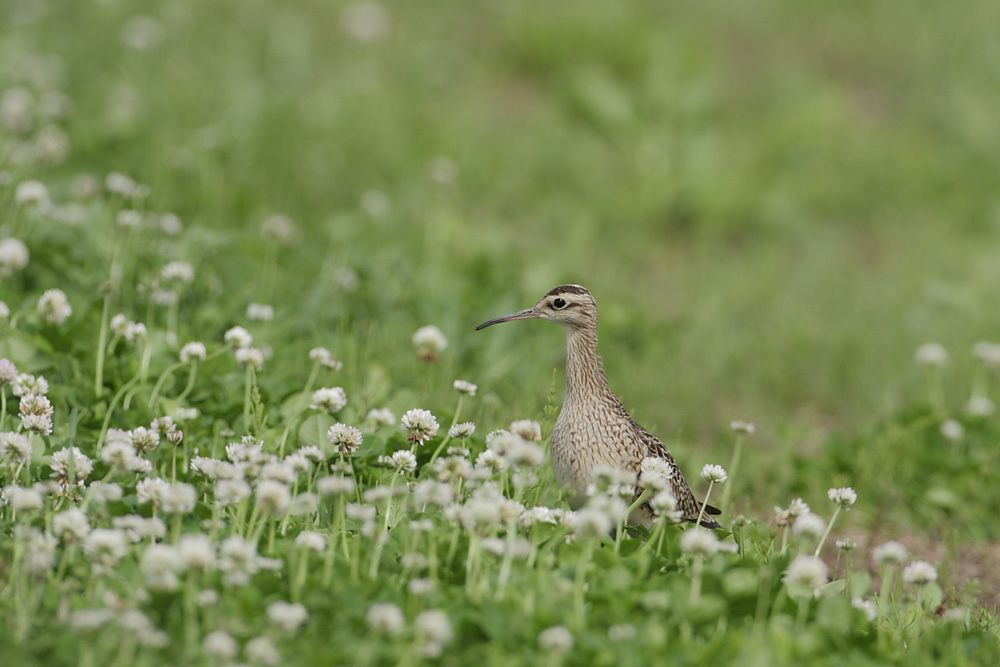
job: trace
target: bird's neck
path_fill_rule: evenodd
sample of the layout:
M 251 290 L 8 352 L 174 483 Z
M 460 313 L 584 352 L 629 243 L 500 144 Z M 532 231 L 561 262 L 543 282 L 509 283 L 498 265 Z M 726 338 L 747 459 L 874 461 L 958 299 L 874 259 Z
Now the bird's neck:
M 575 329 L 567 332 L 566 396 L 564 400 L 568 403 L 587 403 L 595 398 L 613 394 L 610 389 L 600 358 L 597 353 L 597 330 L 585 329 Z

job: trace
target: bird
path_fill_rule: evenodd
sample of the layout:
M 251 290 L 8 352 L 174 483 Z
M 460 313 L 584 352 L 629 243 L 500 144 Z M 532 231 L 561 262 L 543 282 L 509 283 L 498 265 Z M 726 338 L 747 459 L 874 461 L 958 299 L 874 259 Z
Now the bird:
M 551 463 L 557 484 L 564 490 L 571 509 L 578 509 L 586 502 L 588 489 L 594 484 L 597 473 L 608 468 L 623 470 L 638 476 L 644 458 L 660 459 L 670 471 L 669 484 L 682 519 L 709 528 L 721 528 L 720 524 L 709 516 L 721 514 L 717 508 L 706 505 L 702 512 L 702 503 L 696 499 L 671 453 L 660 440 L 632 419 L 609 385 L 597 347 L 598 311 L 596 301 L 590 291 L 580 285 L 568 284 L 553 288 L 532 307 L 484 322 L 476 327 L 476 331 L 501 323 L 519 320 L 539 319 L 560 324 L 567 333 L 566 387 L 563 405 L 550 436 Z M 657 518 L 648 502 L 634 509 L 628 522 L 651 528 Z

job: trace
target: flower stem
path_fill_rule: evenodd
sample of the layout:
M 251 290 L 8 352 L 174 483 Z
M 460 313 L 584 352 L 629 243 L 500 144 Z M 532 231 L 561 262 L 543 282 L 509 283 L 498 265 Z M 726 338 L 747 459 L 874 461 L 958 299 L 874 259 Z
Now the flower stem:
M 700 526 L 705 513 L 705 509 L 706 509 L 711 492 L 714 485 L 714 481 L 709 481 L 709 487 L 699 513 L 698 518 L 695 525 Z
M 814 553 L 814 557 L 819 557 L 822 548 L 831 531 L 833 524 L 839 513 L 841 508 L 841 504 L 837 504 L 833 515 L 830 520 L 822 537 Z
M 105 350 L 108 332 L 108 318 L 110 310 L 110 305 L 111 293 L 109 290 L 104 297 L 101 321 L 101 326 L 99 332 L 98 349 L 97 354 L 95 374 L 95 396 L 99 396 L 102 392 L 103 388 L 103 376 L 105 357 Z

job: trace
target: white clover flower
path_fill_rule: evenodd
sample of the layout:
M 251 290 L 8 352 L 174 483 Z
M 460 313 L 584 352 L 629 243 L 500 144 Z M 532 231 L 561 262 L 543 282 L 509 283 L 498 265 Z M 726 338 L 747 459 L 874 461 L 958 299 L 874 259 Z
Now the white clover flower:
M 794 518 L 810 512 L 810 507 L 800 498 L 796 498 L 791 501 L 788 510 L 790 516 Z
M 272 238 L 285 245 L 290 245 L 298 240 L 300 233 L 294 222 L 286 216 L 281 214 L 275 214 L 265 219 L 261 226 L 261 234 L 266 238 Z
M 126 325 L 123 336 L 128 343 L 133 344 L 145 340 L 148 334 L 147 328 L 143 323 L 137 322 L 130 322 Z
M 448 347 L 448 342 L 441 331 L 435 326 L 429 325 L 420 328 L 412 335 L 412 342 L 416 346 L 418 356 L 423 359 L 430 361 L 435 361 L 440 353 Z
M 710 557 L 718 551 L 718 538 L 714 532 L 700 527 L 692 527 L 685 531 L 681 537 L 680 544 L 682 551 L 686 554 L 698 555 Z
M 515 421 L 510 425 L 510 432 L 526 440 L 536 442 L 541 440 L 541 429 L 540 424 L 536 421 L 526 419 Z
M 391 16 L 388 11 L 383 5 L 371 0 L 360 0 L 346 5 L 340 15 L 340 26 L 349 36 L 361 42 L 372 42 L 382 39 L 391 31 Z M 369 202 L 365 209 L 375 208 L 375 203 Z M 383 197 L 382 193 L 377 193 Z M 368 195 L 372 193 L 364 193 Z
M 221 479 L 216 483 L 214 492 L 217 506 L 224 507 L 235 505 L 250 497 L 252 491 L 250 486 L 244 479 Z
M 813 541 L 820 539 L 826 530 L 827 524 L 825 520 L 816 514 L 810 512 L 797 517 L 793 525 L 793 532 L 797 535 Z
M 234 355 L 238 364 L 243 367 L 250 367 L 257 371 L 261 370 L 264 360 L 264 355 L 261 349 L 250 347 L 243 347 L 235 350 Z
M 71 508 L 60 513 L 53 515 L 52 520 L 52 531 L 55 536 L 67 542 L 74 541 L 78 542 L 84 540 L 90 531 L 89 522 L 87 516 L 78 508 Z
M 332 413 L 336 413 L 345 407 L 348 401 L 346 393 L 342 387 L 328 387 L 319 389 L 313 392 L 311 408 Z
M 263 513 L 273 516 L 282 516 L 287 512 L 291 503 L 291 492 L 286 484 L 273 480 L 264 479 L 259 482 L 255 490 L 257 506 Z
M 16 376 L 11 383 L 12 387 L 12 392 L 14 396 L 21 396 L 28 393 L 40 395 L 46 395 L 50 389 L 47 380 L 42 376 L 35 376 L 25 373 L 21 373 Z
M 575 512 L 570 523 L 570 528 L 576 536 L 586 538 L 599 538 L 609 534 L 614 527 L 615 522 L 608 513 L 599 508 L 588 505 Z
M 221 630 L 216 630 L 205 636 L 202 646 L 205 652 L 218 660 L 230 660 L 238 654 L 239 647 L 235 639 L 225 631 Z
M 160 438 L 158 431 L 150 429 L 140 426 L 128 432 L 127 437 L 137 452 L 141 453 L 145 453 L 153 451 L 159 446 Z
M 247 308 L 246 315 L 249 320 L 256 321 L 271 321 L 274 317 L 274 309 L 271 305 L 255 303 L 250 303 Z
M 421 409 L 411 409 L 406 412 L 401 420 L 401 428 L 408 431 L 407 441 L 413 444 L 422 444 L 437 434 L 439 425 L 432 413 L 427 410 Z
M 475 433 L 476 425 L 472 422 L 465 422 L 456 424 L 450 428 L 448 434 L 450 438 L 463 440 L 471 437 Z
M 108 529 L 98 528 L 90 532 L 85 538 L 83 544 L 84 553 L 93 561 L 105 567 L 114 567 L 127 553 L 128 545 L 125 533 L 118 529 Z
M 304 516 L 313 514 L 318 510 L 319 504 L 319 498 L 316 494 L 309 492 L 302 492 L 293 497 L 289 506 L 288 514 L 292 516 Z
M 9 308 L 5 302 L 0 301 L 0 324 L 4 323 L 9 319 L 11 312 Z M 0 379 L 0 385 L 10 381 Z M 10 365 L 12 369 L 14 364 L 5 359 L 2 361 L 7 361 Z M 0 277 L 2 277 L 2 265 L 0 265 Z
M 69 619 L 69 625 L 74 629 L 83 632 L 87 632 L 95 630 L 104 625 L 115 617 L 114 610 L 107 608 L 101 608 L 99 609 L 78 609 L 71 612 Z
M 383 633 L 392 636 L 400 634 L 405 626 L 405 618 L 399 607 L 392 603 L 377 603 L 370 606 L 366 615 L 366 620 L 369 627 L 374 631 Z
M 352 456 L 363 442 L 363 437 L 359 429 L 342 423 L 338 423 L 331 426 L 328 430 L 326 436 L 331 445 L 335 446 L 340 453 L 348 456 Z
M 948 363 L 949 355 L 947 351 L 942 345 L 935 343 L 926 343 L 917 348 L 915 355 L 915 360 L 918 364 L 930 366 L 942 366 Z
M 903 578 L 906 583 L 919 586 L 923 586 L 931 583 L 937 580 L 938 576 L 936 568 L 926 561 L 915 561 L 906 566 L 903 572 Z
M 411 472 L 415 469 L 417 464 L 415 456 L 408 450 L 400 450 L 395 452 L 390 456 L 378 456 L 378 464 L 394 468 L 399 471 Z
M 45 291 L 38 301 L 37 308 L 38 312 L 42 315 L 48 323 L 55 324 L 62 324 L 71 316 L 73 312 L 65 293 L 59 289 L 50 289 Z
M 16 368 L 13 362 L 6 358 L 0 358 L 0 386 L 13 383 L 18 375 Z M 45 392 L 33 392 L 36 393 L 47 393 Z
M 638 481 L 643 488 L 650 488 L 657 491 L 663 491 L 671 488 L 670 482 L 676 477 L 677 473 L 676 466 L 672 465 L 664 459 L 657 457 L 645 457 L 640 464 L 640 470 Z
M 828 490 L 828 496 L 831 501 L 846 511 L 857 501 L 857 493 L 850 487 L 843 487 L 841 488 L 832 488 Z
M 49 200 L 49 195 L 47 187 L 41 182 L 33 180 L 28 180 L 19 183 L 15 189 L 14 196 L 15 203 L 20 206 L 46 204 Z
M 996 407 L 993 401 L 987 397 L 983 396 L 974 396 L 969 399 L 965 406 L 965 410 L 969 415 L 979 417 L 987 417 L 995 412 Z
M 962 439 L 965 433 L 965 430 L 961 423 L 952 419 L 947 419 L 940 424 L 940 433 L 947 439 L 954 442 Z
M 27 431 L 41 435 L 51 435 L 53 428 L 52 418 L 46 415 L 26 414 L 21 415 L 22 427 Z
M 136 486 L 137 499 L 140 504 L 151 503 L 154 507 L 158 507 L 162 506 L 164 499 L 170 488 L 170 484 L 161 478 L 146 478 L 138 482 Z
M 198 418 L 201 412 L 196 408 L 192 408 L 176 407 L 174 414 L 175 421 L 182 422 L 191 421 Z
M 648 502 L 653 511 L 658 517 L 662 517 L 672 523 L 678 523 L 682 518 L 682 513 L 677 507 L 677 500 L 673 493 L 668 490 L 664 489 L 651 497 Z
M 166 544 L 150 544 L 142 553 L 142 559 L 139 566 L 146 577 L 146 585 L 150 588 L 157 591 L 175 591 L 178 585 L 177 572 L 181 566 L 181 561 L 177 552 L 177 548 Z
M 317 483 L 317 490 L 321 496 L 342 495 L 351 495 L 355 493 L 356 485 L 354 480 L 350 477 L 334 476 L 330 476 L 319 479 Z
M 986 365 L 993 368 L 1000 367 L 1000 344 L 983 341 L 979 341 L 974 344 L 972 349 L 973 355 L 980 359 Z
M 203 343 L 196 341 L 192 341 L 185 344 L 181 349 L 179 353 L 179 358 L 182 363 L 189 363 L 197 361 L 203 361 L 207 355 L 207 351 L 206 347 Z
M 161 502 L 161 507 L 164 512 L 170 514 L 185 514 L 190 513 L 194 509 L 197 499 L 197 492 L 194 486 L 185 483 L 177 482 L 169 485 L 162 497 Z
M 309 358 L 316 363 L 332 370 L 340 370 L 343 364 L 335 358 L 330 351 L 325 348 L 318 347 L 310 350 L 309 354 Z
M 424 641 L 421 647 L 421 652 L 429 657 L 440 655 L 444 646 L 452 641 L 454 634 L 453 627 L 446 613 L 440 610 L 426 610 L 417 615 L 414 621 L 414 626 L 418 637 Z
M 855 540 L 848 538 L 844 538 L 836 540 L 836 547 L 841 550 L 846 551 L 850 551 L 854 549 L 858 546 Z
M 244 585 L 249 582 L 249 576 L 257 572 L 260 568 L 259 557 L 254 544 L 237 535 L 233 535 L 223 540 L 219 548 L 219 569 L 225 573 L 224 582 L 228 585 Z
M 62 449 L 52 455 L 50 466 L 53 472 L 52 476 L 61 483 L 78 483 L 87 478 L 93 470 L 93 463 L 91 459 L 80 451 L 76 446 Z
M 789 565 L 785 573 L 784 580 L 788 587 L 816 589 L 828 582 L 828 569 L 825 563 L 818 558 L 807 555 L 798 555 Z
M 182 261 L 171 261 L 162 267 L 160 274 L 163 281 L 173 281 L 187 283 L 191 283 L 194 278 L 194 271 L 193 267 L 190 263 Z
M 4 487 L 2 494 L 2 498 L 15 512 L 26 512 L 40 510 L 44 505 L 44 500 L 42 494 L 37 490 L 33 488 L 27 488 L 14 484 Z
M 30 442 L 27 437 L 19 433 L 9 432 L 0 433 L 0 462 L 7 462 L 14 465 L 19 465 L 29 462 L 32 454 Z
M 301 604 L 282 601 L 277 601 L 268 606 L 266 613 L 270 622 L 287 633 L 291 634 L 297 632 L 301 626 L 305 624 L 309 617 L 307 609 Z
M 730 422 L 730 429 L 737 433 L 752 434 L 755 432 L 755 425 L 751 422 L 739 420 L 734 420 Z
M 166 525 L 162 520 L 156 517 L 145 518 L 138 515 L 126 515 L 112 518 L 112 525 L 116 528 L 122 530 L 131 541 L 136 543 L 146 539 L 158 540 L 164 538 L 166 534 Z
M 89 496 L 95 503 L 102 505 L 120 500 L 123 496 L 124 492 L 121 486 L 115 483 L 93 482 L 88 486 Z
M 112 172 L 107 175 L 104 186 L 107 191 L 128 198 L 134 196 L 138 187 L 135 181 L 129 177 L 118 172 Z
M 456 379 L 453 384 L 454 389 L 460 393 L 471 397 L 475 397 L 478 386 L 475 384 L 464 380 Z
M 426 479 L 418 482 L 414 488 L 413 494 L 414 502 L 419 505 L 432 504 L 443 508 L 451 504 L 454 498 L 454 493 L 450 484 L 434 480 Z
M 27 267 L 30 259 L 30 254 L 26 245 L 18 239 L 14 238 L 4 238 L 0 240 L 0 278 L 12 275 L 14 273 L 22 270 Z M 9 317 L 9 308 L 7 314 Z
M 878 610 L 876 605 L 870 600 L 868 600 L 858 597 L 852 599 L 851 603 L 853 607 L 863 612 L 868 622 L 872 622 L 876 620 L 878 616 Z
M 249 348 L 253 342 L 253 337 L 246 329 L 240 326 L 234 326 L 226 331 L 224 335 L 224 342 L 229 346 L 238 349 Z
M 713 483 L 724 483 L 728 478 L 728 473 L 719 465 L 711 464 L 707 464 L 702 469 L 701 476 L 703 480 Z
M 326 539 L 320 532 L 306 530 L 299 533 L 295 540 L 295 544 L 297 548 L 312 550 L 318 552 L 322 552 L 326 547 Z
M 135 229 L 141 226 L 143 222 L 143 215 L 138 211 L 130 209 L 124 209 L 119 211 L 116 217 L 116 222 L 119 227 Z
M 570 650 L 574 644 L 574 639 L 572 634 L 568 628 L 562 625 L 551 627 L 546 629 L 539 634 L 538 641 L 540 647 L 547 651 L 559 653 Z
M 281 656 L 277 649 L 269 638 L 265 636 L 258 636 L 247 641 L 244 650 L 247 659 L 254 665 L 262 665 L 266 667 L 275 667 L 281 663 Z
M 118 313 L 111 318 L 109 324 L 111 331 L 117 336 L 124 336 L 130 321 L 123 313 Z
M 206 571 L 216 568 L 216 558 L 215 545 L 207 534 L 189 533 L 181 536 L 177 544 L 177 554 L 185 571 Z

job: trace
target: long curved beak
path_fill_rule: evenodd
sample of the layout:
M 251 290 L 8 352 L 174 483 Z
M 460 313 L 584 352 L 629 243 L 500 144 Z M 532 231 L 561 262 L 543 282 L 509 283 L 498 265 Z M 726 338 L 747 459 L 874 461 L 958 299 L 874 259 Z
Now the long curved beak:
M 477 331 L 493 325 L 509 321 L 525 319 L 536 319 L 541 317 L 540 312 L 533 307 L 500 317 L 492 319 L 481 324 L 474 329 Z

